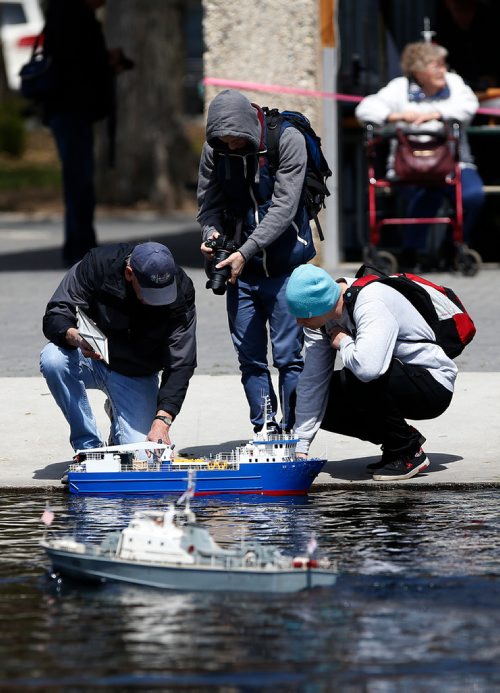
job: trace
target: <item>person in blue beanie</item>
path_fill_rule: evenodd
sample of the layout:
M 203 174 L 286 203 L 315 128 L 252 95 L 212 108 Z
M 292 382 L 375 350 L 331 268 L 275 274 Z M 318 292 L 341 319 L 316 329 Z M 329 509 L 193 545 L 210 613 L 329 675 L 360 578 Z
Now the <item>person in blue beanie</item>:
M 429 466 L 429 460 L 422 448 L 425 438 L 417 429 L 407 423 L 406 419 L 419 420 L 435 418 L 444 412 L 451 402 L 457 370 L 456 365 L 434 341 L 435 336 L 431 328 L 410 302 L 398 291 L 377 281 L 364 287 L 357 297 L 351 322 L 343 297 L 355 278 L 344 277 L 335 281 L 324 269 L 308 264 L 294 270 L 287 285 L 286 296 L 290 312 L 304 329 L 305 347 L 305 364 L 297 386 L 296 423 L 295 432 L 299 439 L 297 450 L 298 456 L 307 457 L 310 445 L 319 428 L 368 441 L 382 446 L 382 459 L 367 466 L 376 481 L 389 481 L 411 478 Z M 334 370 L 337 351 L 341 357 L 344 367 Z

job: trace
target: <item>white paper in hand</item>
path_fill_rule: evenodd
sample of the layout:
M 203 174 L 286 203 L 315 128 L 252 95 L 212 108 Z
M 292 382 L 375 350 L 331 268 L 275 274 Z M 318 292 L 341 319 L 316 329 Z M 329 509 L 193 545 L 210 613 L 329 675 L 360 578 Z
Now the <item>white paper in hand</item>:
M 80 334 L 85 340 L 102 358 L 107 363 L 109 363 L 108 348 L 108 342 L 107 338 L 92 319 L 87 316 L 81 309 L 77 307 L 78 329 Z

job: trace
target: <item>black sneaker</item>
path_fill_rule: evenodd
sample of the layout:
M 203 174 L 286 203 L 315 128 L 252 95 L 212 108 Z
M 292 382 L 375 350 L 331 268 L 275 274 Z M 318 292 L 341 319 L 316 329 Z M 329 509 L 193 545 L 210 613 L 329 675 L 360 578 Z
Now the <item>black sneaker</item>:
M 381 447 L 383 453 L 381 459 L 375 462 L 371 463 L 366 466 L 366 469 L 371 472 L 382 468 L 395 459 L 397 459 L 398 455 L 388 450 L 384 450 L 384 446 Z M 417 442 L 420 447 L 426 442 L 426 438 L 421 434 Z M 409 427 L 414 431 L 417 430 L 412 426 Z
M 369 464 L 365 468 L 370 472 L 380 469 L 386 466 L 392 459 L 387 455 L 387 452 L 383 450 L 383 445 L 382 447 L 383 453 L 381 458 L 377 461 Z
M 430 462 L 422 448 L 420 448 L 414 455 L 408 456 L 401 456 L 387 463 L 384 467 L 377 471 L 373 475 L 374 480 L 388 481 L 404 479 L 408 479 L 416 475 L 428 467 Z

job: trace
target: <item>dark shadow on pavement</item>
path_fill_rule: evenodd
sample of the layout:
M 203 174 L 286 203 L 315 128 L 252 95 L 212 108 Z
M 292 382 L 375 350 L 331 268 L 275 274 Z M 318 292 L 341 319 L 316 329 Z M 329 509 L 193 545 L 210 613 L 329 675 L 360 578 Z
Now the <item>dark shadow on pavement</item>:
M 61 256 L 61 250 L 58 246 L 57 248 L 48 248 L 11 252 L 0 255 L 0 272 L 36 271 L 61 270 L 64 268 Z
M 350 459 L 338 461 L 328 461 L 323 468 L 321 473 L 329 475 L 332 480 L 339 479 L 350 481 L 361 480 L 365 481 L 371 479 L 371 473 L 366 469 L 367 465 L 380 460 L 380 455 L 367 457 Z M 430 461 L 430 466 L 418 476 L 423 476 L 432 473 L 444 470 L 451 463 L 463 460 L 463 457 L 455 455 L 440 453 L 428 453 Z
M 65 270 L 62 260 L 60 247 L 31 249 L 0 254 L 0 272 L 44 271 L 51 270 Z M 201 236 L 199 231 L 192 230 L 176 234 L 157 233 L 135 238 L 127 238 L 128 242 L 137 243 L 153 240 L 167 245 L 172 252 L 178 264 L 185 268 L 203 268 L 203 257 L 200 251 Z M 115 241 L 109 241 L 100 245 L 108 245 Z
M 235 440 L 218 443 L 210 445 L 187 447 L 177 451 L 178 456 L 185 458 L 195 458 L 208 457 L 219 452 L 230 452 L 237 446 L 245 445 L 248 441 L 248 439 L 243 440 Z
M 68 467 L 74 460 L 66 460 L 68 461 L 59 462 L 50 464 L 43 468 L 35 470 L 33 476 L 34 479 L 38 479 L 55 480 L 59 481 Z

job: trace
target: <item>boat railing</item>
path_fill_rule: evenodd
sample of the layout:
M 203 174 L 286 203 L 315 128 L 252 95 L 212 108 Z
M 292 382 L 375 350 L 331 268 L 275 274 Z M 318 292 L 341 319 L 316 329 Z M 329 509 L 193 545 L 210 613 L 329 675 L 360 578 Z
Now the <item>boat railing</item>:
M 218 458 L 214 458 L 180 461 L 181 460 L 172 461 L 144 460 L 122 461 L 118 471 L 123 472 L 133 472 L 172 471 L 193 471 L 223 469 L 232 470 L 239 469 L 239 465 L 234 458 L 230 459 L 229 457 L 222 459 Z M 69 471 L 76 472 L 83 472 L 85 469 L 85 462 L 81 463 L 73 463 L 69 465 Z
M 276 441 L 293 443 L 297 442 L 297 437 L 292 433 L 281 433 L 267 432 L 267 434 L 259 433 L 255 434 L 251 442 L 254 443 L 267 443 Z
M 192 470 L 196 471 L 203 470 L 210 470 L 221 469 L 234 470 L 239 468 L 238 463 L 234 460 L 212 459 L 208 458 L 201 461 L 190 463 L 179 463 L 173 462 L 168 464 L 166 468 L 177 471 Z

